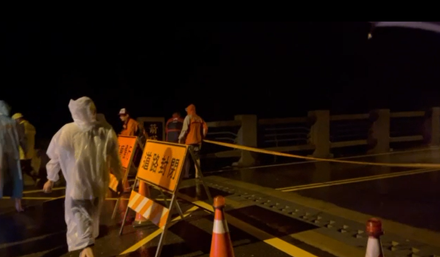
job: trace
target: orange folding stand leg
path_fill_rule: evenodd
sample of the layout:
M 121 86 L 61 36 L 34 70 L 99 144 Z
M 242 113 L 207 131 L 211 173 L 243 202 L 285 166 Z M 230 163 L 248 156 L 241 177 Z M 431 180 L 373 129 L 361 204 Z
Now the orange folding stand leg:
M 144 226 L 147 224 L 148 224 L 148 220 L 144 218 L 141 214 L 137 213 L 136 212 L 136 217 L 134 222 L 133 223 L 133 227 L 137 227 Z M 146 183 L 141 181 L 139 181 L 139 191 L 138 191 L 142 196 L 149 197 L 150 194 L 149 189 Z

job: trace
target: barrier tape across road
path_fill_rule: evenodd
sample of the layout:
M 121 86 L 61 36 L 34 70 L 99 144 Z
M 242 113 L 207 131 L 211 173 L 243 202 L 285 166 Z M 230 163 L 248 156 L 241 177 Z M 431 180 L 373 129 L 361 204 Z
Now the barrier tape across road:
M 413 168 L 419 168 L 440 169 L 440 164 L 428 163 L 391 163 L 371 162 L 367 162 L 355 161 L 336 159 L 320 158 L 291 154 L 274 151 L 245 146 L 241 145 L 228 143 L 220 142 L 209 140 L 204 140 L 204 142 L 231 148 L 236 149 L 272 155 L 294 158 L 313 161 L 329 162 L 359 165 L 378 166 L 392 167 Z
M 226 147 L 236 149 L 265 154 L 287 157 L 312 161 L 328 162 L 349 164 L 358 165 L 378 166 L 393 167 L 411 168 L 426 169 L 440 169 L 440 164 L 428 163 L 392 163 L 370 162 L 354 161 L 337 159 L 321 158 L 306 156 L 292 154 L 274 151 L 262 149 L 236 144 L 215 141 L 209 140 L 204 140 L 204 142 L 217 145 Z M 33 197 L 36 199 L 56 199 L 61 197 Z M 22 193 L 36 193 L 43 192 L 43 190 L 38 190 L 25 191 Z M 53 190 L 61 190 L 66 188 L 64 187 L 57 188 L 53 188 Z M 112 200 L 118 198 L 107 198 L 107 200 Z M 289 189 L 287 188 L 280 188 L 283 189 Z

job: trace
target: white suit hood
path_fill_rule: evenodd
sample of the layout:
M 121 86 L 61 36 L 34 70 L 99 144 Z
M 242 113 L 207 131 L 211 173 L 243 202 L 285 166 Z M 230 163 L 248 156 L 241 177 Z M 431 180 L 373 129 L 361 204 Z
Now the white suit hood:
M 8 105 L 5 101 L 1 100 L 0 101 L 0 115 L 9 116 L 10 112 L 10 109 Z
M 88 97 L 82 97 L 76 100 L 70 100 L 70 101 L 68 106 L 75 124 L 79 126 L 83 130 L 88 130 L 92 128 L 96 123 L 96 108 L 94 102 Z

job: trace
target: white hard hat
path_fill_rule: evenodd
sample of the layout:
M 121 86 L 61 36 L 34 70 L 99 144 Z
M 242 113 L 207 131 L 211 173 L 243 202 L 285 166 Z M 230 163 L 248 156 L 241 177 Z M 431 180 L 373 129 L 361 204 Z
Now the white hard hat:
M 126 115 L 127 113 L 127 112 L 126 108 L 122 108 L 119 112 L 119 115 Z

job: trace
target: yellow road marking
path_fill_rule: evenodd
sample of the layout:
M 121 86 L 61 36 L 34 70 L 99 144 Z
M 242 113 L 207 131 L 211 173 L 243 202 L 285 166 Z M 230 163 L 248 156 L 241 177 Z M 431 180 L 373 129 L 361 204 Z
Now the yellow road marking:
M 65 195 L 61 195 L 63 196 L 55 197 L 49 197 L 51 196 L 43 197 L 26 197 L 26 196 L 21 198 L 21 199 L 26 200 L 51 200 L 60 199 L 65 197 Z M 104 200 L 110 200 L 114 201 L 119 200 L 129 200 L 129 198 L 124 198 L 120 197 L 122 198 L 107 198 Z M 11 199 L 11 197 L 5 196 L 0 199 Z M 158 201 L 163 201 L 163 199 L 155 199 Z M 165 199 L 168 201 L 170 201 L 170 199 Z
M 20 199 L 27 200 L 53 200 L 58 198 L 52 197 L 23 197 Z M 2 199 L 11 199 L 11 197 L 10 197 L 4 196 L 6 197 L 2 197 Z
M 129 198 L 124 198 L 120 197 L 122 198 L 107 198 L 104 200 L 129 200 Z
M 264 240 L 264 242 L 276 248 L 281 251 L 286 253 L 292 256 L 299 257 L 318 257 L 314 255 L 285 241 L 278 238 L 272 238 L 270 239 Z
M 122 198 L 107 198 L 104 200 L 129 200 L 129 198 L 124 198 L 120 197 Z M 164 199 L 158 198 L 153 200 L 157 201 L 164 201 Z M 166 201 L 171 201 L 171 199 L 166 199 Z
M 43 190 L 44 189 L 39 189 L 41 190 L 35 190 L 23 191 L 23 194 L 30 193 L 39 193 L 41 192 L 42 194 Z M 65 189 L 65 187 L 60 187 L 56 188 L 53 188 L 52 191 L 61 190 Z
M 245 232 L 253 236 L 271 246 L 291 256 L 300 257 L 318 257 L 314 255 L 281 239 L 276 237 L 245 222 L 228 214 L 225 214 L 227 222 L 232 225 Z
M 414 170 L 401 172 L 397 172 L 385 174 L 370 176 L 356 178 L 340 180 L 324 182 L 320 183 L 309 184 L 277 189 L 283 192 L 290 192 L 318 188 L 331 186 L 347 184 L 363 182 L 375 180 L 391 178 L 413 175 L 438 171 L 438 169 L 420 169 L 418 170 Z
M 298 185 L 286 187 L 278 188 L 275 189 L 281 191 L 294 188 L 300 188 L 302 187 L 307 188 L 311 186 L 324 185 L 335 182 L 343 182 L 347 181 L 348 182 L 352 181 L 356 181 L 363 178 L 376 178 L 376 177 L 380 178 L 387 175 L 396 173 L 401 174 L 401 172 L 395 172 L 391 173 L 381 174 L 375 175 L 360 177 L 358 177 L 347 179 L 338 180 L 322 182 L 307 184 Z M 406 172 L 414 172 L 430 170 L 437 170 L 435 169 L 415 169 L 417 170 L 403 171 Z
M 3 249 L 8 248 L 14 246 L 25 244 L 28 244 L 32 242 L 40 241 L 40 243 L 43 239 L 47 239 L 55 235 L 59 235 L 58 234 L 63 237 L 65 236 L 65 232 L 58 232 L 54 233 L 46 234 L 45 235 L 33 237 L 19 241 L 12 242 L 8 243 L 3 243 L 0 245 L 0 249 Z
M 365 256 L 365 250 L 354 246 L 349 246 L 343 242 L 329 236 L 323 234 L 314 230 L 308 230 L 288 235 L 291 237 L 300 241 L 304 243 L 315 247 L 325 252 L 327 252 L 334 256 L 343 257 Z
M 152 240 L 159 235 L 160 235 L 163 230 L 161 229 L 157 229 L 157 230 L 150 234 L 149 235 L 138 242 L 121 253 L 118 255 L 122 255 L 130 253 L 135 251 Z M 194 211 L 198 209 L 198 208 L 196 205 L 185 212 L 183 215 L 185 217 L 189 215 Z M 172 220 L 171 221 L 170 225 L 168 225 L 168 228 L 175 224 L 178 221 L 182 219 L 180 215 Z
M 275 237 L 274 236 L 239 219 L 226 213 L 225 212 L 226 219 L 228 223 L 249 234 L 264 242 L 269 245 L 291 256 L 302 257 L 318 257 L 279 238 Z M 213 206 L 205 202 L 198 201 L 192 203 L 197 206 L 210 212 L 214 212 Z M 185 201 L 189 198 L 185 197 Z
M 20 199 L 29 200 L 54 200 L 63 198 L 66 196 L 62 195 L 64 196 L 54 197 L 23 197 Z M 12 199 L 12 197 L 6 196 L 5 196 L 0 199 Z

